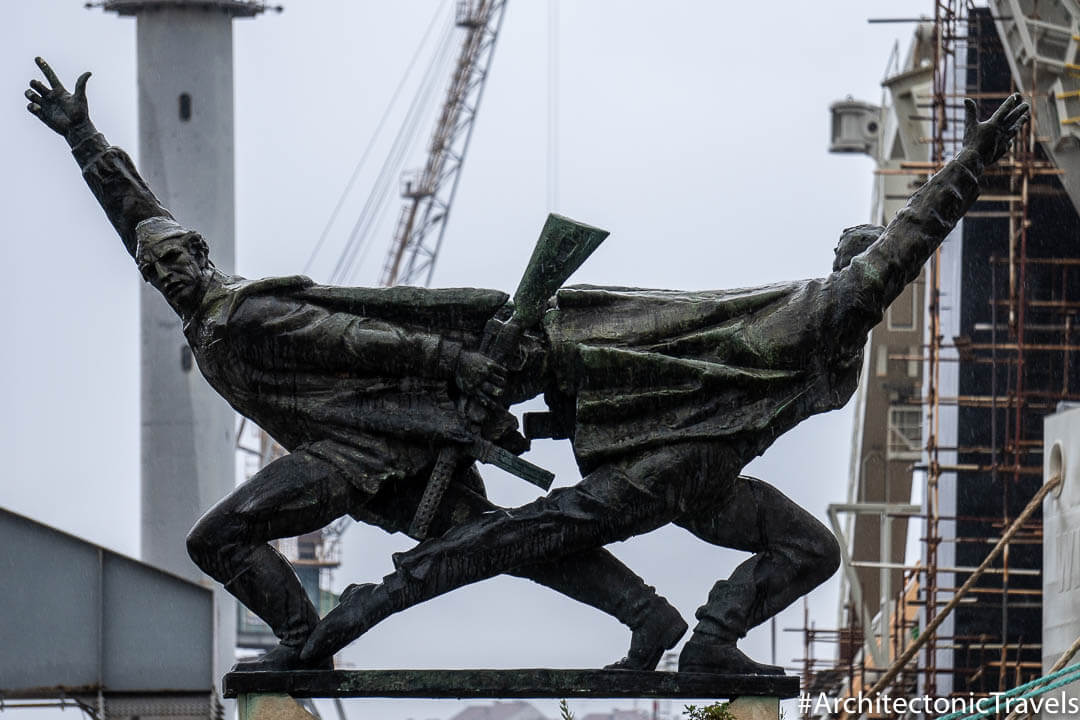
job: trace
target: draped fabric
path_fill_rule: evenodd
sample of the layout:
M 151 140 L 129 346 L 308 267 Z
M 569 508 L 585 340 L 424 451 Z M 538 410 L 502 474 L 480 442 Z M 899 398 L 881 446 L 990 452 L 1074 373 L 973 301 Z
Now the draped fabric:
M 862 347 L 839 347 L 828 339 L 827 301 L 836 284 L 823 279 L 753 288 L 696 292 L 583 286 L 564 288 L 557 294 L 557 308 L 545 316 L 545 328 L 551 347 L 560 394 L 576 400 L 575 453 L 584 471 L 613 457 L 679 441 L 725 438 L 747 441 L 759 452 L 803 416 L 843 405 L 855 388 Z
M 505 303 L 507 296 L 497 291 L 407 288 L 374 289 L 323 287 L 300 275 L 251 281 L 215 273 L 198 310 L 185 326 L 185 333 L 204 377 L 237 411 L 252 419 L 288 450 L 304 448 L 341 469 L 358 487 L 373 494 L 388 481 L 417 471 L 448 438 L 467 440 L 469 431 L 460 414 L 453 377 L 456 358 L 464 349 L 476 350 L 485 322 Z M 504 425 L 514 427 L 514 420 L 505 412 Z

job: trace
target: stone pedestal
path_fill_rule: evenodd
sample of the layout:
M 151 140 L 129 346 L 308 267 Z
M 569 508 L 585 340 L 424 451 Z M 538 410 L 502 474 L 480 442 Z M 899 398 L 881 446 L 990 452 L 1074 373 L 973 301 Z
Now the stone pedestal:
M 346 698 L 350 697 L 425 698 L 477 698 L 498 699 L 521 698 L 663 698 L 713 701 L 730 700 L 727 709 L 733 720 L 779 720 L 779 699 L 796 696 L 800 690 L 798 677 L 762 675 L 718 675 L 686 673 L 564 669 L 477 670 L 400 670 L 261 672 L 236 672 L 225 675 L 223 689 L 225 697 L 240 699 L 240 720 L 310 720 L 311 716 L 292 698 Z
M 779 697 L 759 696 L 740 696 L 730 701 L 726 707 L 733 720 L 780 720 Z
M 286 694 L 260 693 L 247 693 L 238 696 L 238 710 L 239 720 L 317 720 L 315 716 L 307 710 L 294 698 Z

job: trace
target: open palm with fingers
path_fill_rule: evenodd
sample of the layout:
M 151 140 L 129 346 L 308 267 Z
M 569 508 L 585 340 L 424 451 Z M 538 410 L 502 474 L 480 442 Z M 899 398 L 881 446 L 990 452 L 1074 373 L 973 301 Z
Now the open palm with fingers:
M 1013 93 L 1002 103 L 987 121 L 981 122 L 977 120 L 977 104 L 970 98 L 965 99 L 965 129 L 963 145 L 976 150 L 985 165 L 993 164 L 1004 155 L 1020 127 L 1029 117 L 1029 104 L 1023 101 L 1019 93 Z
M 34 59 L 50 86 L 35 79 L 30 81 L 30 88 L 23 93 L 30 102 L 26 109 L 49 127 L 61 135 L 67 136 L 75 129 L 87 124 L 89 120 L 88 105 L 86 95 L 86 85 L 91 73 L 86 71 L 76 81 L 74 93 L 68 92 L 49 65 L 40 56 Z

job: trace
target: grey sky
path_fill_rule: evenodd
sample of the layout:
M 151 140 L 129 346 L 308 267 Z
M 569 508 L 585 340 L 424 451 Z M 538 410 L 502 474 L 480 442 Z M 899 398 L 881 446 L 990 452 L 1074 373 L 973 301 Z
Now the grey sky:
M 847 0 L 824 3 L 562 1 L 560 5 L 558 211 L 613 232 L 573 282 L 695 289 L 746 286 L 826 274 L 840 229 L 869 218 L 871 160 L 827 155 L 828 103 L 847 94 L 877 103 L 886 61 L 895 38 L 905 47 L 911 24 L 870 25 L 867 17 L 908 17 L 933 10 L 928 2 Z M 133 556 L 138 554 L 138 408 L 136 287 L 141 278 L 79 176 L 63 142 L 26 113 L 21 93 L 34 73 L 33 56 L 44 55 L 67 83 L 87 68 L 92 116 L 112 144 L 136 148 L 134 21 L 85 9 L 75 0 L 6 3 L 0 36 L 0 127 L 6 140 L 2 304 L 8 311 L 6 351 L 0 354 L 3 411 L 0 447 L 8 460 L 0 486 L 0 505 Z M 438 1 L 380 2 L 295 0 L 283 14 L 235 22 L 238 273 L 250 277 L 300 272 Z M 511 0 L 433 284 L 513 289 L 546 214 L 547 1 Z M 525 581 L 501 578 L 462 590 L 391 619 L 352 646 L 345 658 L 359 667 L 598 666 L 622 655 L 630 636 L 617 622 Z M 849 451 L 851 414 L 846 410 L 812 419 L 781 439 L 750 469 L 823 518 L 826 503 L 844 499 Z M 612 548 L 690 618 L 713 582 L 733 569 L 741 555 L 706 545 L 679 529 L 665 529 Z M 390 569 L 389 553 L 410 543 L 359 525 L 349 531 L 336 586 L 378 578 Z M 566 445 L 539 442 L 529 458 L 553 469 L 564 484 L 578 478 Z M 497 471 L 486 474 L 495 501 L 515 505 L 534 497 L 528 486 Z M 836 578 L 811 596 L 811 616 L 820 628 L 835 625 Z M 454 706 L 399 702 L 378 711 L 385 718 L 449 716 Z M 356 280 L 376 284 L 390 230 L 385 229 Z M 339 225 L 310 273 L 324 281 L 347 229 Z M 744 645 L 755 658 L 769 660 L 768 626 L 752 633 Z M 789 664 L 801 651 L 801 638 L 784 632 L 778 659 Z M 780 616 L 780 628 L 800 626 L 803 609 L 794 606 Z

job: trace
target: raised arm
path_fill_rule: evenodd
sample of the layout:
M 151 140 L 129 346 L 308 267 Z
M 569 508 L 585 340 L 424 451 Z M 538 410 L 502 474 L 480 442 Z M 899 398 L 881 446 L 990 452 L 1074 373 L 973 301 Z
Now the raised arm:
M 861 318 L 849 318 L 851 328 L 862 335 L 880 319 L 884 311 L 909 283 L 917 277 L 923 265 L 980 194 L 979 179 L 985 169 L 1003 156 L 1021 124 L 1027 119 L 1029 108 L 1018 93 L 1005 100 L 987 121 L 978 123 L 975 102 L 965 99 L 966 114 L 965 133 L 961 151 L 912 196 L 908 203 L 896 216 L 877 240 L 832 278 L 851 291 L 855 300 L 852 308 Z
M 33 79 L 25 95 L 30 102 L 27 109 L 49 127 L 66 139 L 88 185 L 123 241 L 128 252 L 134 257 L 136 246 L 135 227 L 140 221 L 154 217 L 172 217 L 163 207 L 137 172 L 129 156 L 121 149 L 109 146 L 103 135 L 97 131 L 90 119 L 86 94 L 86 85 L 91 73 L 85 72 L 76 81 L 74 94 L 67 91 L 51 68 L 41 57 L 34 59 L 50 86 Z

